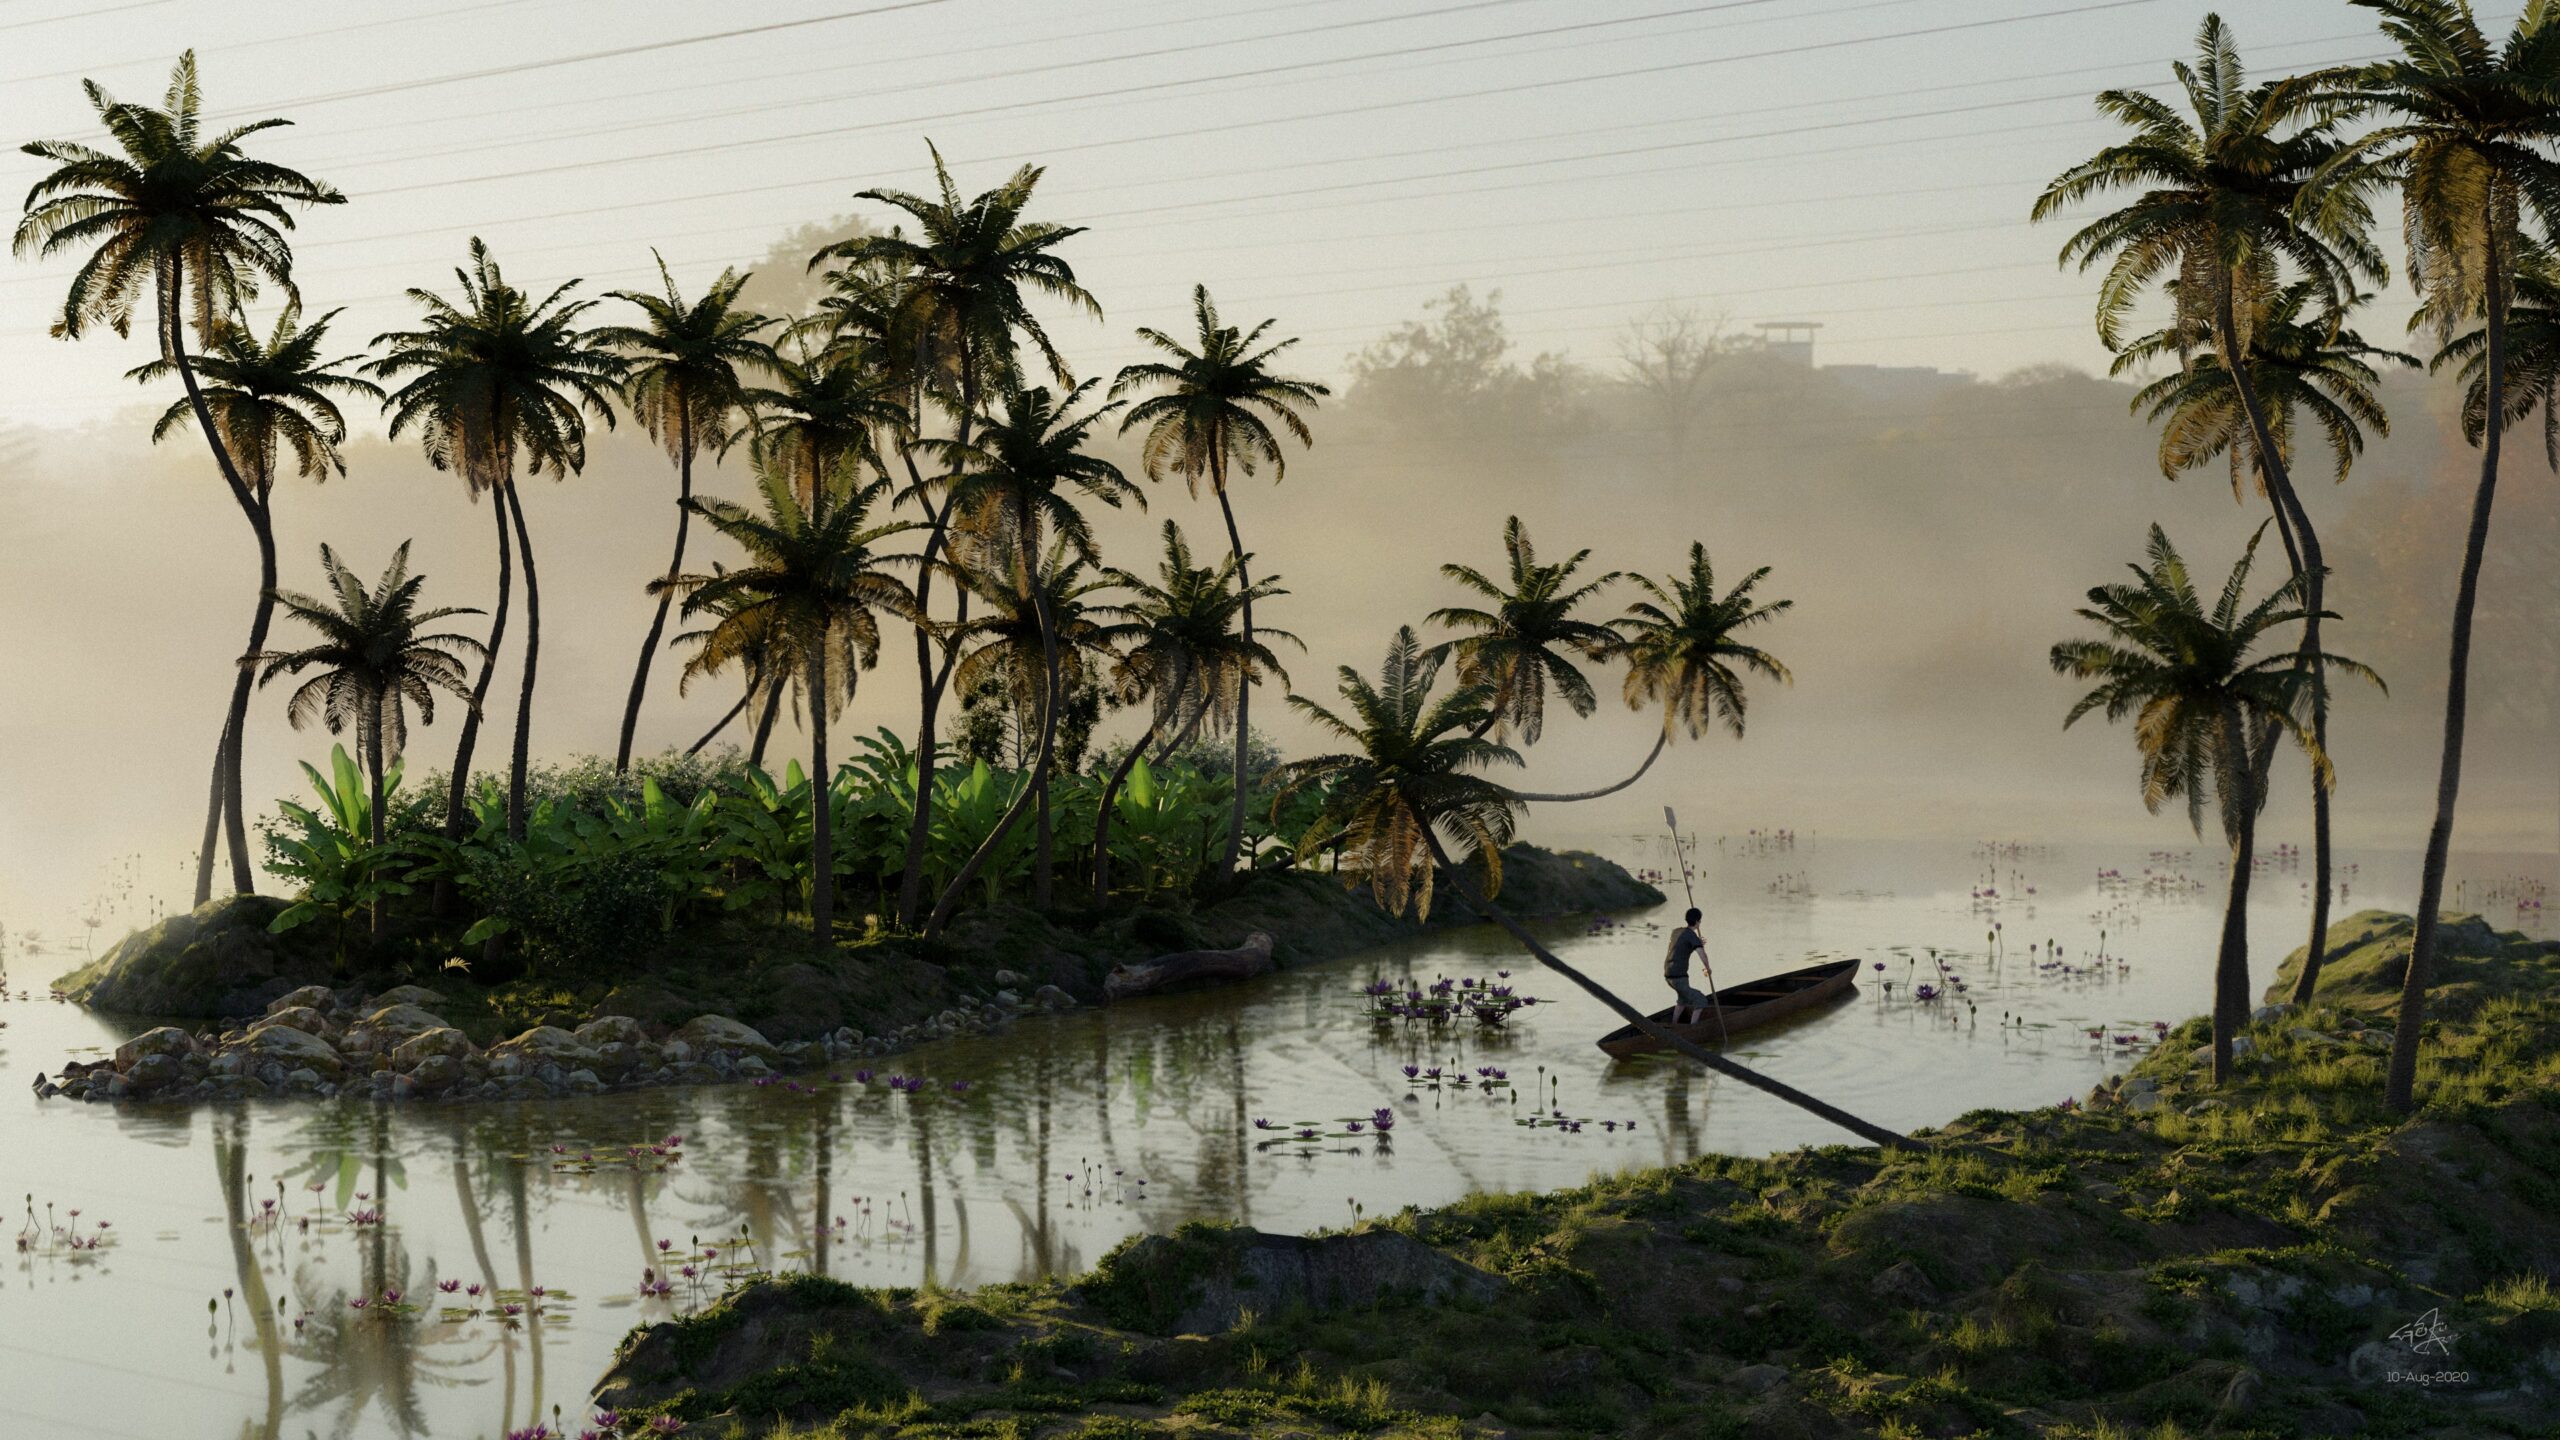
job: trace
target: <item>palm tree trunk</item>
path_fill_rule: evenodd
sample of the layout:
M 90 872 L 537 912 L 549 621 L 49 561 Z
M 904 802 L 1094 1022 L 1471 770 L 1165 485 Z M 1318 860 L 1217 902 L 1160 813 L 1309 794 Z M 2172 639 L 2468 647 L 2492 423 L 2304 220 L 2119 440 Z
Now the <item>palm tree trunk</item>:
M 1187 747 L 1207 717 L 1210 707 L 1204 702 L 1193 714 L 1178 733 L 1163 741 L 1150 761 L 1150 765 L 1161 765 Z
M 221 820 L 223 809 L 225 761 L 231 742 L 231 734 L 227 725 L 217 744 L 217 750 L 209 772 L 208 804 L 197 864 L 193 904 L 199 908 L 210 900 L 212 873 L 221 840 Z
M 2276 444 L 2263 406 L 2238 343 L 2232 279 L 2227 269 L 2222 275 L 2217 318 L 2224 363 L 2242 402 L 2254 439 L 2259 474 L 2286 540 L 2306 612 L 2299 653 L 2313 684 L 2312 738 L 2321 758 L 2327 755 L 2328 700 L 2321 635 L 2326 573 L 2325 559 L 2318 537 L 2290 479 L 2289 468 Z M 2290 997 L 2296 1005 L 2312 1000 L 2324 962 L 2333 873 L 2329 787 L 2321 782 L 2319 760 L 2312 761 L 2314 896 L 2304 964 Z
M 686 751 L 688 758 L 698 754 L 705 748 L 743 712 L 754 696 L 755 687 L 752 680 L 729 710 Z
M 1221 868 L 1230 874 L 1237 869 L 1242 843 L 1248 783 L 1246 771 L 1250 733 L 1248 704 L 1255 677 L 1248 671 L 1238 688 L 1230 824 Z M 1213 485 L 1230 540 L 1241 597 L 1240 631 L 1245 648 L 1249 651 L 1253 640 L 1252 585 L 1239 532 L 1225 484 L 1226 468 L 1223 443 L 1212 450 L 1211 465 Z
M 2248 966 L 2247 910 L 2254 862 L 2254 832 L 2259 803 L 2259 775 L 2266 766 L 2255 762 L 2239 716 L 2235 710 L 2224 715 L 2224 746 L 2218 768 L 2238 772 L 2231 801 L 2237 813 L 2225 813 L 2225 826 L 2230 845 L 2231 871 L 2215 972 L 2212 1012 L 2212 1079 L 2217 1088 L 2232 1081 L 2232 1040 L 2246 1026 L 2250 1005 Z
M 830 944 L 833 936 L 834 894 L 832 834 L 832 789 L 827 748 L 828 705 L 826 639 L 823 632 L 806 647 L 806 661 L 810 678 L 810 714 L 812 741 L 811 801 L 812 805 L 812 937 L 821 945 Z
M 1663 751 L 1671 735 L 1672 717 L 1666 714 L 1663 726 L 1651 750 L 1636 770 L 1625 779 L 1608 786 L 1583 792 L 1544 794 L 1513 791 L 1513 798 L 1524 802 L 1567 803 L 1602 797 L 1626 789 L 1647 773 Z
M 368 819 L 368 836 L 372 863 L 379 864 L 386 837 L 385 776 L 382 730 L 377 701 L 376 715 L 365 724 L 363 740 L 369 787 L 370 807 Z M 377 947 L 387 938 L 387 915 L 384 898 L 378 890 L 370 903 L 370 939 Z
M 1109 895 L 1109 841 L 1113 806 L 1118 792 L 1139 758 L 1153 741 L 1161 727 L 1161 718 L 1155 718 L 1112 772 L 1101 792 L 1093 850 L 1094 908 L 1099 911 L 1107 907 Z
M 2438 939 L 2442 894 L 2458 798 L 2467 716 L 2467 690 L 2472 626 L 2498 476 L 2504 423 L 2507 283 L 2494 211 L 2484 218 L 2488 228 L 2484 352 L 2484 401 L 2481 475 L 2475 495 L 2454 607 L 2436 807 L 2424 856 L 2417 914 L 2386 1079 L 2385 1104 L 2399 1114 L 2413 1110 L 2418 1043 Z
M 655 653 L 658 648 L 675 594 L 671 587 L 661 593 L 635 669 L 620 732 L 616 762 L 616 775 L 627 773 L 637 722 Z M 673 554 L 666 576 L 670 583 L 681 573 L 691 511 L 693 444 L 689 413 L 679 408 L 679 517 Z
M 518 706 L 515 718 L 507 797 L 507 813 L 510 838 L 521 842 L 527 834 L 526 793 L 530 729 L 537 675 L 539 640 L 539 595 L 535 559 L 521 506 L 520 494 L 510 476 L 500 490 L 512 522 L 523 569 L 526 606 L 526 642 Z
M 941 664 L 935 665 L 927 617 L 932 567 L 948 538 L 949 508 L 935 512 L 910 449 L 902 446 L 900 451 L 913 491 L 926 511 L 929 527 L 916 582 L 918 623 L 914 628 L 920 699 L 920 724 L 914 752 L 917 781 L 900 884 L 897 915 L 901 926 L 914 927 L 923 906 L 924 863 L 930 832 L 938 738 L 936 728 L 939 707 L 958 651 L 946 644 Z M 954 429 L 958 444 L 965 445 L 970 426 L 967 400 Z M 959 596 L 965 606 L 965 587 Z
M 498 559 L 498 590 L 482 664 L 463 718 L 448 786 L 445 823 L 445 837 L 456 842 L 463 838 L 472 762 L 485 704 L 494 679 L 509 614 L 512 585 L 512 542 L 503 501 L 493 490 L 492 511 L 496 523 Z M 454 880 L 449 876 L 438 879 L 434 901 L 437 915 L 451 917 L 457 898 Z
M 768 693 L 756 727 L 749 757 L 749 764 L 761 767 L 778 714 L 784 691 L 783 677 L 777 677 Z
M 1426 825 L 1424 835 L 1434 861 L 1447 872 L 1462 901 L 1474 914 L 1503 928 L 1542 965 L 1569 980 L 1637 1029 L 1709 1068 L 1792 1104 L 1884 1148 L 1919 1151 L 1929 1148 L 1901 1134 L 1873 1124 L 1661 1028 L 1612 991 L 1554 955 L 1514 917 L 1480 893 L 1456 863 L 1449 858 L 1436 832 Z
M 1043 640 L 1045 678 L 1040 732 L 1028 783 L 948 885 L 924 927 L 925 938 L 937 938 L 957 907 L 961 894 L 1046 785 L 1054 747 L 1057 707 L 1058 648 L 1045 592 L 1039 581 L 1036 551 L 1028 505 L 1017 506 L 1018 541 L 1025 578 Z M 1047 907 L 1046 886 L 1035 872 L 1034 906 Z

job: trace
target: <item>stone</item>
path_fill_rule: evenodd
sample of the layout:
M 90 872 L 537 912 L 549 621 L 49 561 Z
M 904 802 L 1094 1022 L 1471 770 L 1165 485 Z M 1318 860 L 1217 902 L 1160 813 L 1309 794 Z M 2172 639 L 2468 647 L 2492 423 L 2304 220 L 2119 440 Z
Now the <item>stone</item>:
M 318 1071 L 308 1066 L 303 1066 L 289 1071 L 284 1078 L 287 1089 L 316 1090 L 322 1082 L 322 1077 Z
M 335 1036 L 339 1029 L 322 1010 L 308 1006 L 296 1006 L 273 1011 L 251 1028 L 273 1024 L 281 1024 L 326 1038 Z
M 308 1009 L 326 1012 L 336 1006 L 335 994 L 326 986 L 314 984 L 295 989 L 279 997 L 265 1008 L 264 1015 L 271 1017 L 289 1009 Z
M 318 1036 L 285 1025 L 267 1025 L 252 1032 L 240 1043 L 244 1052 L 263 1061 L 291 1067 L 299 1066 L 331 1074 L 340 1072 L 346 1063 L 335 1049 Z
M 2131 1114 L 2148 1114 L 2164 1108 L 2165 1102 L 2156 1089 L 2130 1093 L 2124 1101 L 2124 1108 Z
M 2270 1025 L 2293 1014 L 2297 1008 L 2288 1001 L 2260 1006 L 2251 1012 L 2251 1023 L 2257 1025 Z
M 661 1049 L 661 1058 L 671 1065 L 680 1065 L 690 1062 L 693 1058 L 693 1047 L 680 1037 L 669 1041 Z
M 2233 1037 L 2231 1045 L 2233 1060 L 2238 1061 L 2247 1058 L 2255 1053 L 2257 1046 L 2253 1038 L 2245 1035 Z
M 409 1006 L 429 1009 L 444 1003 L 444 997 L 432 990 L 414 983 L 395 987 L 371 998 L 364 1007 L 369 1011 L 396 1006 Z
M 431 1030 L 448 1028 L 443 1018 L 414 1004 L 398 1003 L 377 1008 L 366 1015 L 361 1024 L 375 1036 L 397 1041 Z
M 1058 1010 L 1073 1008 L 1077 1003 L 1073 997 L 1055 985 L 1045 984 L 1033 992 L 1033 1001 L 1044 1008 Z
M 570 1072 L 566 1078 L 566 1086 L 572 1093 L 589 1094 L 600 1092 L 604 1087 L 602 1080 L 595 1070 L 579 1069 Z
M 162 1058 L 182 1055 L 192 1050 L 192 1037 L 187 1031 L 173 1026 L 161 1026 L 136 1036 L 120 1045 L 114 1053 L 114 1067 L 120 1071 L 128 1071 L 143 1058 Z
M 418 1033 L 401 1042 L 390 1054 L 390 1062 L 398 1069 L 412 1069 L 422 1061 L 432 1057 L 452 1058 L 458 1062 L 473 1053 L 476 1048 L 464 1033 L 450 1027 L 442 1027 Z
M 590 1073 L 618 1080 L 640 1066 L 638 1051 L 634 1045 L 609 1041 L 596 1046 L 596 1058 Z
M 776 1047 L 760 1032 L 731 1018 L 717 1015 L 701 1015 L 678 1029 L 677 1038 L 690 1044 L 697 1053 L 706 1050 L 730 1051 L 753 1055 L 769 1064 L 777 1055 Z
M 1770 1364 L 1755 1364 L 1736 1369 L 1730 1378 L 1735 1386 L 1750 1394 L 1763 1394 L 1786 1379 L 1786 1371 L 1781 1367 Z
M 807 1041 L 785 1041 L 777 1047 L 780 1066 L 791 1069 L 806 1069 L 816 1062 L 816 1057 L 823 1054 L 823 1047 Z
M 1017 987 L 1027 982 L 1025 976 L 1011 969 L 998 969 L 993 976 L 994 983 L 1001 987 Z
M 601 1015 L 577 1027 L 573 1033 L 577 1041 L 591 1048 L 599 1049 L 611 1044 L 630 1046 L 645 1043 L 648 1037 L 645 1029 L 637 1019 L 621 1015 Z
M 465 1073 L 462 1061 L 455 1056 L 447 1054 L 428 1054 L 419 1059 L 405 1077 L 417 1090 L 430 1093 L 443 1091 L 462 1081 Z
M 490 1048 L 492 1057 L 520 1056 L 531 1062 L 560 1064 L 563 1068 L 591 1066 L 595 1059 L 594 1051 L 569 1031 L 546 1025 L 533 1028 Z
M 129 1089 L 137 1093 L 161 1089 L 180 1079 L 183 1074 L 183 1068 L 177 1056 L 165 1053 L 156 1053 L 143 1056 L 133 1061 L 122 1073 Z
M 1937 1298 L 1936 1288 L 1912 1260 L 1905 1259 L 1884 1270 L 1871 1284 L 1871 1292 L 1880 1297 L 1899 1300 L 1915 1305 L 1927 1305 Z
M 752 1079 L 767 1077 L 774 1073 L 774 1069 L 753 1054 L 741 1056 L 735 1065 L 735 1073 L 739 1076 Z
M 1011 988 L 1005 988 L 998 991 L 994 998 L 994 1004 L 1009 1010 L 1022 1008 L 1022 1001 L 1017 991 Z

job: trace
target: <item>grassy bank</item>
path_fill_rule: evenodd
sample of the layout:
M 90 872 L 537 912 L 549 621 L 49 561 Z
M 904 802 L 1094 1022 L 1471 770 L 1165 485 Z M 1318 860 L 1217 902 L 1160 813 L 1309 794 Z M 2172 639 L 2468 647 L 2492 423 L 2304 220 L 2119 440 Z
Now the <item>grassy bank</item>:
M 1717 1156 L 1554 1193 L 1484 1196 L 1305 1243 L 1204 1226 L 1123 1246 L 1081 1280 L 970 1292 L 867 1291 L 807 1277 L 749 1286 L 698 1316 L 634 1332 L 604 1394 L 630 1416 L 669 1412 L 708 1434 L 787 1437 L 1471 1436 L 1475 1435 L 2249 1437 L 2312 1435 L 2548 1436 L 2560 1405 L 2560 952 L 2463 921 L 2449 931 L 2462 955 L 2431 1021 L 2422 1113 L 2396 1124 L 2379 1106 L 2382 1037 L 2408 921 L 2368 912 L 2344 923 L 2322 1003 L 2254 1026 L 2239 1084 L 2207 1094 L 2193 1021 L 2134 1071 L 2071 1109 L 1973 1113 L 1934 1133 L 1937 1149 L 1907 1157 L 1836 1146 L 1756 1160 Z

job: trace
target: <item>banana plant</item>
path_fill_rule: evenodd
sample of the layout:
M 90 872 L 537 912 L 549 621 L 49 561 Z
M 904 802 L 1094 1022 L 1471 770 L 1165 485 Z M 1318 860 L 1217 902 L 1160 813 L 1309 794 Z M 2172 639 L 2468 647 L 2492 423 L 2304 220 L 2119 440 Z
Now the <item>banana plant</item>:
M 1225 780 L 1204 775 L 1189 766 L 1175 765 L 1159 775 L 1141 756 L 1117 793 L 1111 844 L 1115 863 L 1126 861 L 1129 873 L 1139 876 L 1141 893 L 1150 896 L 1163 884 L 1181 884 L 1207 866 L 1213 856 L 1222 853 L 1228 827 L 1230 786 Z
M 266 826 L 267 871 L 300 887 L 295 899 L 270 922 L 269 932 L 281 934 L 323 917 L 336 924 L 335 956 L 343 970 L 347 922 L 379 899 L 412 893 L 412 858 L 398 839 L 377 848 L 370 843 L 371 797 L 365 780 L 343 745 L 333 746 L 329 776 L 304 761 L 301 766 L 320 802 L 317 808 L 288 800 L 278 803 L 285 822 Z M 385 771 L 385 804 L 389 804 L 401 780 L 403 765 L 396 761 Z

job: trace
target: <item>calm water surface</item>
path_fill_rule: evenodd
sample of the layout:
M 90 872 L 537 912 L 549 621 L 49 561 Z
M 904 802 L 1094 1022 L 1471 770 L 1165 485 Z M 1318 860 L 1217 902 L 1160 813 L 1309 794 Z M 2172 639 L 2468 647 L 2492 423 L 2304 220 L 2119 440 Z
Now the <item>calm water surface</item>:
M 1668 1060 L 1612 1065 L 1590 1043 L 1616 1022 L 1488 933 L 1467 930 L 1221 992 L 1023 1021 L 1001 1034 L 895 1056 L 877 1069 L 931 1077 L 925 1095 L 894 1097 L 850 1073 L 813 1094 L 744 1087 L 651 1091 L 532 1105 L 388 1107 L 259 1103 L 224 1109 L 117 1108 L 32 1100 L 25 1081 L 69 1054 L 107 1048 L 134 1028 L 44 1000 L 44 985 L 77 956 L 19 959 L 0 1012 L 0 1193 L 36 1240 L 0 1278 L 0 1434 L 34 1437 L 494 1436 L 561 1411 L 572 1422 L 624 1332 L 710 1296 L 730 1267 L 807 1268 L 861 1283 L 962 1285 L 1080 1270 L 1129 1233 L 1211 1216 L 1294 1232 L 1485 1189 L 1546 1188 L 1713 1150 L 1761 1153 L 1842 1138 L 1811 1117 Z M 2212 852 L 1740 841 L 1708 847 L 1700 881 L 1718 979 L 1727 984 L 1836 954 L 1880 960 L 1848 1003 L 1736 1045 L 1775 1075 L 1883 1124 L 1931 1125 L 1976 1107 L 2050 1104 L 2123 1067 L 2152 1030 L 2204 1009 L 2222 881 Z M 1372 978 L 1509 982 L 1544 1000 L 1498 1031 L 1375 1030 L 1353 992 Z M 1666 912 L 1554 929 L 1564 955 L 1652 1005 Z M 2553 928 L 2525 899 L 2555 879 L 2549 856 L 2470 861 L 2459 902 L 2541 935 Z M 2303 876 L 2282 858 L 2261 873 L 2253 920 L 2260 985 L 2307 921 Z M 2407 856 L 2350 856 L 2343 909 L 2405 905 L 2416 867 Z M 1408 1081 L 1406 1065 L 1474 1078 L 1480 1065 L 1507 1071 L 1507 1088 Z M 1922 1003 L 1933 945 L 1964 992 Z M 1392 1136 L 1343 1136 L 1342 1119 L 1394 1109 Z M 1631 866 L 1664 867 L 1668 849 L 1628 840 L 1614 849 Z M 47 1238 L 54 1228 L 96 1237 L 104 1248 L 74 1251 Z M 670 1277 L 671 1295 L 641 1295 L 644 1268 Z M 1331 1138 L 1291 1139 L 1302 1122 Z

